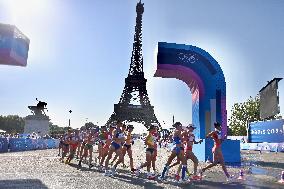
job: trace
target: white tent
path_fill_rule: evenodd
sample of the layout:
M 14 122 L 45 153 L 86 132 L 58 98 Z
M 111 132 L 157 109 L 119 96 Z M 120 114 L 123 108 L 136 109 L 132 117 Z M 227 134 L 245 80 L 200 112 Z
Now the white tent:
M 6 131 L 0 129 L 0 133 L 6 133 Z

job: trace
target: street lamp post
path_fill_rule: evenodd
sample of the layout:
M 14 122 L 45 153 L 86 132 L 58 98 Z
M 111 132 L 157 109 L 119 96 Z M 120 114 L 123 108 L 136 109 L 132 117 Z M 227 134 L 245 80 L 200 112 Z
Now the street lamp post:
M 68 124 L 69 128 L 71 126 L 70 121 L 70 117 L 69 119 Z M 72 110 L 69 110 L 70 115 L 72 112 Z

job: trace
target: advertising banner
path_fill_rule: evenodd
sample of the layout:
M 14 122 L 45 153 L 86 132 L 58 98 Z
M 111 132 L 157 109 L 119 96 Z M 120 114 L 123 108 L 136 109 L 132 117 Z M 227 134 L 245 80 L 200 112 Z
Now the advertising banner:
M 266 121 L 260 122 L 250 123 L 248 131 L 248 139 L 249 143 L 261 143 L 265 142 L 272 143 L 283 143 L 284 141 L 284 134 L 283 130 L 284 124 L 284 120 L 282 119 L 283 120 L 278 120 Z

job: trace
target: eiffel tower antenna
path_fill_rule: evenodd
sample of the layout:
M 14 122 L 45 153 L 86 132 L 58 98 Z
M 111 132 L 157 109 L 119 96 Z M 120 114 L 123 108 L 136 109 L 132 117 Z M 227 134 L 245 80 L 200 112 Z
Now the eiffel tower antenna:
M 161 126 L 156 117 L 154 113 L 154 108 L 151 104 L 147 92 L 146 85 L 147 79 L 145 79 L 143 69 L 142 43 L 142 15 L 144 11 L 144 3 L 141 3 L 141 0 L 136 4 L 136 14 L 137 12 L 135 30 L 133 47 L 130 66 L 128 75 L 125 81 L 125 86 L 119 102 L 119 103 L 114 105 L 114 111 L 107 123 L 107 125 L 115 121 L 120 120 L 120 121 L 137 122 L 144 124 L 148 128 L 152 124 L 157 124 L 161 130 Z M 139 105 L 135 105 L 131 103 L 131 100 L 138 100 Z
M 143 74 L 143 65 L 142 46 L 142 15 L 144 11 L 144 9 L 143 5 L 140 0 L 136 7 L 136 11 L 137 13 L 135 30 L 133 47 L 131 61 L 129 72 L 129 75 L 134 75 L 142 72 Z

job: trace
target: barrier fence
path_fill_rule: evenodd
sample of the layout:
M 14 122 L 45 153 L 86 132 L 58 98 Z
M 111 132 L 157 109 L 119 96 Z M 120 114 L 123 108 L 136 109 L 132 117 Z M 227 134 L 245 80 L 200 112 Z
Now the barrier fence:
M 9 140 L 6 138 L 0 138 L 0 153 L 3 152 L 8 152 L 10 149 L 10 152 L 25 151 L 29 150 L 46 149 L 58 148 L 59 146 L 59 140 L 57 139 L 33 139 L 15 138 L 10 138 Z
M 241 150 L 255 150 L 262 151 L 262 150 L 274 152 L 284 152 L 284 142 L 273 143 L 269 142 L 261 142 L 249 143 L 248 141 L 248 137 L 246 136 L 228 136 L 228 139 L 235 140 L 239 140 L 241 141 L 240 146 Z M 273 129 L 269 129 L 272 130 L 273 133 Z M 277 132 L 276 128 L 275 131 L 276 132 Z M 282 139 L 281 139 L 282 141 L 284 140 Z
M 241 150 L 254 150 L 265 151 L 280 152 L 284 152 L 284 143 L 240 143 Z

